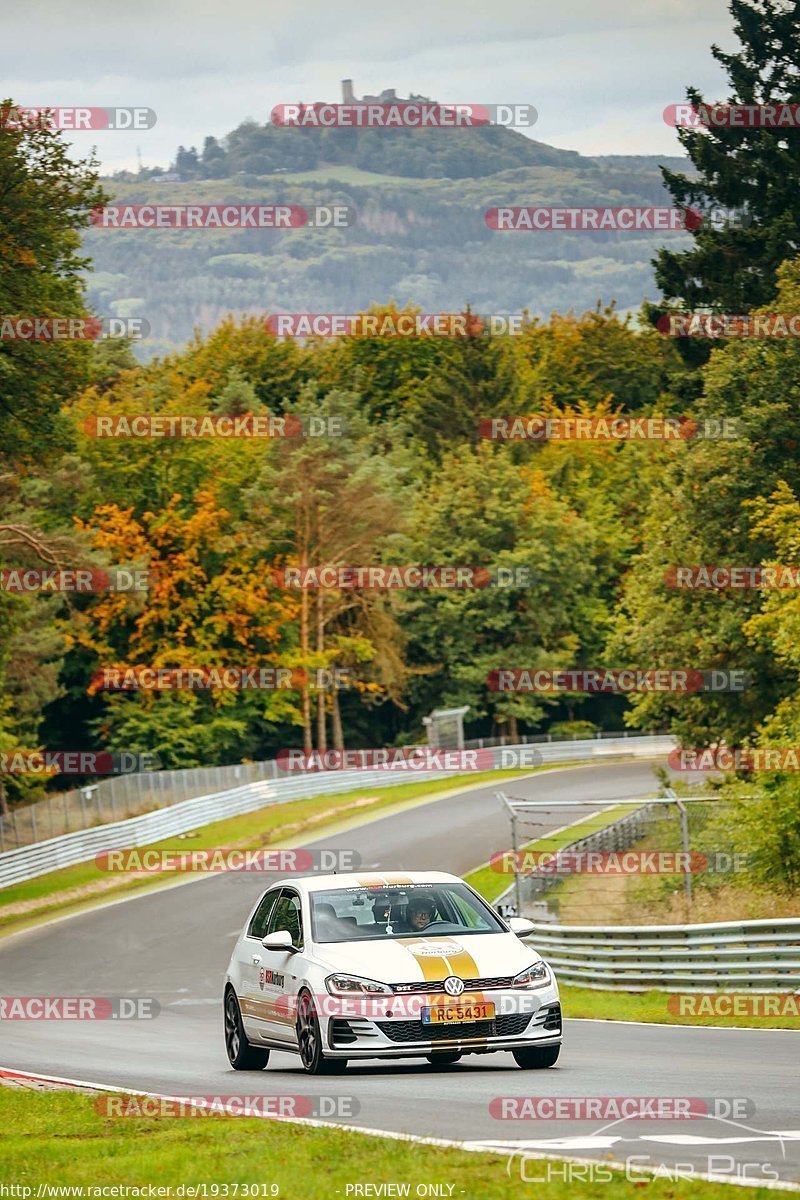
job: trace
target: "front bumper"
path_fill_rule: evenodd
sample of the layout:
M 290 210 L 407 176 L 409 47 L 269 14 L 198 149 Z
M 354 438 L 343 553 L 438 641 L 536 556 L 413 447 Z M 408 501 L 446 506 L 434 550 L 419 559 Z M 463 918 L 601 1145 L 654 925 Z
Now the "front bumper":
M 424 1056 L 441 1051 L 467 1053 L 486 1053 L 532 1046 L 560 1044 L 561 1040 L 561 1010 L 556 988 L 548 988 L 538 995 L 532 992 L 524 997 L 526 1011 L 520 1011 L 520 994 L 485 992 L 485 999 L 494 1002 L 496 1011 L 495 1019 L 430 1026 L 405 1014 L 398 1016 L 334 1016 L 326 1020 L 323 1025 L 326 1056 L 343 1058 L 406 1057 Z

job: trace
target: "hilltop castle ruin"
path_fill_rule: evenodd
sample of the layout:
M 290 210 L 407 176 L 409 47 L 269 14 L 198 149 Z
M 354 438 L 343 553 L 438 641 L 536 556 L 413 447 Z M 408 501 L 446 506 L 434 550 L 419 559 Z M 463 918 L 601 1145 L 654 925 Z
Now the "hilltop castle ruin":
M 412 94 L 407 98 L 398 97 L 394 88 L 386 88 L 378 95 L 366 95 L 359 99 L 354 94 L 352 79 L 343 79 L 342 84 L 342 98 L 344 104 L 365 103 L 390 104 L 397 103 L 416 102 L 414 103 L 426 102 L 430 103 L 430 98 L 420 95 Z

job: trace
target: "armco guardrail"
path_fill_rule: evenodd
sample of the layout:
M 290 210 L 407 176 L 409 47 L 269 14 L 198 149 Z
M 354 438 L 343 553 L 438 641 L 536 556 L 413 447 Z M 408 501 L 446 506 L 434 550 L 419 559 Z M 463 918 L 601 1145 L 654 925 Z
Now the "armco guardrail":
M 366 787 L 396 785 L 409 782 L 410 771 L 352 770 L 302 773 L 289 778 L 264 780 L 194 798 L 124 820 L 101 825 L 42 841 L 0 854 L 0 888 L 91 859 L 101 852 L 146 845 L 228 817 L 296 799 Z M 544 763 L 572 762 L 603 757 L 649 757 L 666 754 L 675 744 L 671 737 L 656 734 L 625 737 L 537 744 L 535 748 Z M 447 778 L 456 772 L 413 770 L 413 778 Z M 524 747 L 493 747 L 492 754 L 496 767 L 503 767 L 503 751 Z
M 560 982 L 588 988 L 639 992 L 656 989 L 672 992 L 706 992 L 716 990 L 796 991 L 800 989 L 800 917 L 687 925 L 641 926 L 560 926 L 537 922 L 528 942 L 551 964 Z
M 262 760 L 228 765 L 158 770 L 152 769 L 110 776 L 89 785 L 58 793 L 52 793 L 37 802 L 15 807 L 8 813 L 0 815 L 0 853 L 106 823 L 113 823 L 191 799 L 241 787 L 268 779 L 277 780 L 282 774 L 276 760 Z M 521 735 L 516 741 L 509 738 L 479 739 L 466 742 L 464 748 L 489 749 L 503 746 L 511 749 L 543 743 L 574 742 L 574 738 L 548 734 Z M 599 740 L 636 737 L 640 735 L 599 731 L 593 736 Z M 130 755 L 135 759 L 148 756 Z

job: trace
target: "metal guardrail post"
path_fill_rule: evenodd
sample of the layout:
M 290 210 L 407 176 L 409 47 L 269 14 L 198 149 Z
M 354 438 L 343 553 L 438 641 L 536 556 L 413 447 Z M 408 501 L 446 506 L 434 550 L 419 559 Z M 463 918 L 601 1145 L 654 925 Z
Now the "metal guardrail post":
M 691 867 L 691 861 L 689 857 L 690 849 L 688 822 L 688 811 L 685 804 L 680 800 L 676 798 L 676 804 L 680 817 L 682 848 L 687 857 L 686 862 Z M 685 884 L 687 903 L 687 920 L 690 916 L 693 896 L 692 889 L 692 878 L 691 869 L 687 869 L 685 873 Z
M 668 798 L 674 800 L 679 815 L 681 834 L 682 850 L 687 857 L 686 861 L 690 866 L 690 844 L 688 822 L 688 811 L 685 804 L 678 797 L 673 788 L 666 788 L 665 793 Z M 692 886 L 691 869 L 685 871 L 685 888 L 687 904 L 687 920 L 690 919 L 693 895 Z

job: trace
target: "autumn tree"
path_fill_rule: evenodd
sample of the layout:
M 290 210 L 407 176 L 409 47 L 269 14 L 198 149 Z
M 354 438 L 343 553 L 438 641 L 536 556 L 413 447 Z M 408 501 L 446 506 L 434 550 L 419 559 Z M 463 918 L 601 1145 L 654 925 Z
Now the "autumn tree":
M 310 387 L 286 413 L 305 430 L 304 436 L 288 438 L 277 443 L 246 496 L 249 519 L 260 547 L 282 564 L 308 568 L 369 565 L 379 560 L 382 540 L 396 528 L 400 518 L 396 482 L 390 457 L 381 453 L 380 438 L 359 407 L 357 396 L 337 389 L 319 397 Z M 380 597 L 353 589 L 304 588 L 299 589 L 299 648 L 303 665 L 310 671 L 345 665 L 373 664 L 374 679 L 355 684 L 362 695 L 399 694 L 401 687 L 396 626 L 385 612 L 379 619 Z M 316 691 L 316 737 L 319 750 L 327 746 L 326 699 L 323 689 Z M 305 751 L 312 749 L 312 687 L 305 687 L 301 696 Z M 343 737 L 336 688 L 331 691 L 334 741 L 341 745 Z

